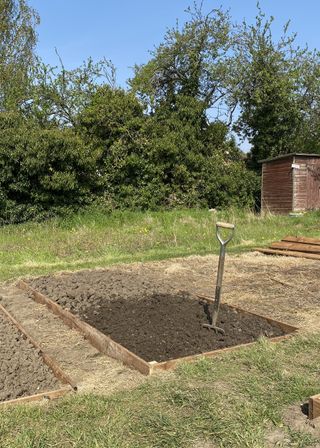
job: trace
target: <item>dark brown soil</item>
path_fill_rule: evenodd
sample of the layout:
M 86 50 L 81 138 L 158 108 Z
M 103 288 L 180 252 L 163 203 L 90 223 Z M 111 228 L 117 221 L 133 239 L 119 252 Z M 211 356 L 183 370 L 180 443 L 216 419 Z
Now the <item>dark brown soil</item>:
M 52 390 L 59 388 L 59 383 L 50 370 L 43 362 L 40 355 L 30 342 L 26 340 L 24 336 L 0 313 L 0 402 L 31 395 Z
M 84 320 L 147 361 L 163 361 L 254 341 L 261 336 L 273 337 L 284 334 L 280 328 L 273 326 L 263 318 L 253 317 L 247 314 L 239 313 L 226 305 L 221 305 L 218 322 L 218 326 L 224 329 L 225 335 L 217 334 L 213 331 L 203 327 L 202 323 L 209 323 L 208 306 L 186 294 L 173 295 L 163 294 L 153 294 L 149 298 L 133 301 L 120 299 L 115 301 L 106 301 L 97 308 L 91 307 L 85 314 L 81 316 Z
M 186 293 L 178 293 L 166 286 L 142 279 L 138 282 L 133 282 L 138 278 L 113 272 L 99 271 L 83 271 L 75 274 L 40 278 L 30 281 L 31 285 L 77 315 L 82 319 L 141 357 L 148 361 L 163 361 L 254 341 L 261 336 L 272 337 L 283 335 L 283 331 L 277 326 L 272 326 L 266 319 L 237 312 L 226 305 L 221 306 L 218 325 L 224 329 L 225 335 L 218 334 L 201 326 L 208 321 L 208 311 L 203 303 L 196 300 Z
M 129 299 L 148 297 L 151 291 L 154 293 L 166 293 L 174 291 L 169 282 L 164 282 L 155 276 L 141 275 L 137 276 L 135 272 L 125 272 L 114 270 L 85 270 L 69 274 L 64 274 L 53 276 L 45 276 L 28 280 L 31 286 L 57 302 L 63 307 L 78 314 L 83 314 L 86 310 L 92 306 L 96 306 L 102 303 L 106 300 Z

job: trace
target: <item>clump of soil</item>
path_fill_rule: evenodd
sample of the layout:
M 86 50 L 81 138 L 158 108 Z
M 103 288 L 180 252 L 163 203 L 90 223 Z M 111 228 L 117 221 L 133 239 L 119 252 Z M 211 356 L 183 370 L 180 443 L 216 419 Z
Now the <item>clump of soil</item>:
M 0 313 L 0 402 L 27 396 L 59 388 L 59 383 L 47 365 L 43 363 L 41 356 L 28 340 Z
M 266 319 L 239 312 L 226 305 L 221 306 L 217 325 L 224 329 L 226 335 L 218 334 L 201 326 L 209 321 L 208 307 L 188 294 L 174 292 L 163 285 L 140 278 L 138 282 L 136 276 L 116 272 L 100 271 L 83 271 L 75 274 L 43 277 L 30 281 L 31 285 L 67 309 L 77 314 L 80 318 L 147 361 L 162 361 L 205 352 L 254 341 L 261 336 L 274 337 L 285 334 L 281 328 L 270 324 Z
M 150 291 L 157 293 L 169 293 L 174 291 L 168 282 L 164 282 L 156 276 L 138 275 L 134 272 L 127 272 L 119 271 L 114 270 L 85 270 L 70 274 L 64 274 L 53 276 L 45 276 L 29 280 L 28 283 L 34 288 L 56 302 L 63 307 L 71 311 L 79 314 L 84 313 L 86 309 L 101 303 L 107 300 L 129 299 L 136 300 L 137 297 L 141 298 L 150 296 Z

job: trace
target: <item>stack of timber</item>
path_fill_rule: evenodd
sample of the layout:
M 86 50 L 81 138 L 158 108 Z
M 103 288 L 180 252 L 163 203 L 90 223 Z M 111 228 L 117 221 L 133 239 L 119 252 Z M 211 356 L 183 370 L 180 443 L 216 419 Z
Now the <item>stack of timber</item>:
M 254 249 L 265 254 L 280 255 L 311 259 L 320 260 L 320 239 L 313 238 L 301 237 L 287 236 L 280 241 L 272 243 L 268 248 L 257 248 Z

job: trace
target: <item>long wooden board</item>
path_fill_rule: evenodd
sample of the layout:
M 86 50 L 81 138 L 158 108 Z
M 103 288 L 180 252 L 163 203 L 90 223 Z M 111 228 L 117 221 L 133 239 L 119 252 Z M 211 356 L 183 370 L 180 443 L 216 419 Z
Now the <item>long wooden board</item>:
M 320 239 L 306 237 L 302 237 L 287 236 L 281 240 L 283 241 L 297 243 L 307 244 L 316 245 L 320 246 Z
M 176 359 L 166 361 L 158 363 L 154 362 L 152 364 L 152 371 L 161 370 L 170 370 L 174 369 L 183 362 L 193 362 L 204 357 L 215 357 L 231 351 L 236 350 L 242 348 L 248 348 L 253 346 L 256 342 L 252 342 L 236 345 L 238 346 L 233 346 L 202 353 L 203 354 L 192 355 Z M 265 319 L 272 324 L 276 324 L 281 328 L 288 334 L 285 335 L 267 339 L 273 342 L 278 342 L 282 341 L 291 337 L 298 331 L 297 327 L 278 321 L 271 318 L 254 313 L 243 309 L 239 307 L 228 304 L 228 307 L 235 309 L 238 313 L 250 315 L 257 317 L 261 317 Z M 214 298 L 207 296 L 197 294 L 196 298 L 210 303 L 214 303 Z
M 77 387 L 71 378 L 65 373 L 54 359 L 46 353 L 45 353 L 41 347 L 31 336 L 24 328 L 11 314 L 11 313 L 0 304 L 0 312 L 4 314 L 7 319 L 20 331 L 39 353 L 42 358 L 44 363 L 51 369 L 54 374 L 65 386 L 59 389 L 49 391 L 24 397 L 21 397 L 11 400 L 0 402 L 0 406 L 5 406 L 9 405 L 22 404 L 28 402 L 38 401 L 44 399 L 55 399 L 63 396 L 67 394 L 72 390 L 76 391 Z
M 283 329 L 286 333 L 294 333 L 298 331 L 299 329 L 298 327 L 276 320 L 267 316 L 265 316 L 246 310 L 234 305 L 228 304 L 228 307 L 233 309 L 243 314 L 249 315 L 266 319 L 269 323 L 274 324 L 278 326 Z M 197 294 L 196 297 L 201 300 L 203 300 L 209 303 L 214 303 L 215 299 L 212 297 L 204 295 L 201 295 Z M 281 339 L 285 336 L 280 336 Z M 290 336 L 290 334 L 287 335 Z
M 281 241 L 279 242 L 273 242 L 270 246 L 271 249 L 288 250 L 302 252 L 307 253 L 311 253 L 320 254 L 320 245 L 314 245 L 303 243 L 298 243 Z
M 70 388 L 62 388 L 55 390 L 41 393 L 32 395 L 31 396 L 21 397 L 16 399 L 0 402 L 0 407 L 11 405 L 22 404 L 35 401 L 39 401 L 43 399 L 46 399 L 50 400 L 59 398 L 69 393 L 70 393 Z
M 309 419 L 314 419 L 320 417 L 320 394 L 310 397 L 309 402 Z
M 33 300 L 46 305 L 50 310 L 61 318 L 67 325 L 80 331 L 91 343 L 95 347 L 101 352 L 106 354 L 111 357 L 121 361 L 128 366 L 137 370 L 144 374 L 149 375 L 158 370 L 170 370 L 176 368 L 177 365 L 183 362 L 193 362 L 203 357 L 212 357 L 217 356 L 229 351 L 252 346 L 255 342 L 248 343 L 193 355 L 188 356 L 161 362 L 152 361 L 150 362 L 145 361 L 88 324 L 82 321 L 71 313 L 65 310 L 59 305 L 44 295 L 40 293 L 21 280 L 17 286 L 29 293 Z M 291 337 L 299 328 L 275 320 L 267 317 L 256 314 L 228 304 L 228 306 L 236 310 L 241 313 L 262 317 L 271 323 L 278 325 L 288 334 L 268 339 L 273 342 L 277 342 Z M 208 302 L 215 300 L 206 296 L 195 295 L 194 298 L 204 300 Z
M 68 311 L 63 309 L 60 305 L 53 301 L 49 298 L 35 290 L 22 280 L 20 280 L 17 286 L 26 291 L 27 291 L 36 302 L 46 305 L 52 312 L 58 316 L 71 328 L 75 328 L 100 352 L 120 361 L 132 368 L 136 369 L 142 373 L 148 375 L 150 372 L 150 366 L 146 361 L 142 359 L 95 328 L 80 319 Z
M 64 372 L 54 358 L 53 358 L 45 352 L 40 345 L 11 314 L 9 311 L 0 304 L 0 311 L 11 321 L 13 325 L 17 327 L 20 332 L 25 336 L 27 340 L 29 340 L 34 347 L 39 353 L 43 360 L 54 373 L 57 378 L 64 384 L 69 384 L 73 390 L 77 391 L 77 386 L 73 380 Z
M 264 248 L 254 248 L 254 250 L 265 254 L 276 255 L 288 256 L 301 258 L 305 258 L 317 260 L 320 260 L 320 255 L 316 254 L 304 253 L 304 252 L 285 250 L 280 250 Z
M 256 343 L 256 341 L 251 342 L 228 347 L 222 349 L 218 349 L 210 352 L 206 352 L 199 354 L 187 356 L 158 363 L 153 361 L 151 368 L 151 373 L 152 373 L 158 370 L 166 371 L 175 369 L 178 365 L 184 362 L 194 362 L 202 358 L 207 358 L 216 357 L 224 354 L 224 353 L 244 348 L 248 348 L 254 346 Z M 293 335 L 291 334 L 285 335 L 268 339 L 272 342 L 279 342 L 289 338 Z

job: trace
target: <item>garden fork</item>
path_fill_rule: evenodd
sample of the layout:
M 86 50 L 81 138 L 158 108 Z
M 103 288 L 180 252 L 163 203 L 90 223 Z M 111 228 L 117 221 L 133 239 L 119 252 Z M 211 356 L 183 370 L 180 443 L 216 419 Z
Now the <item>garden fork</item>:
M 218 240 L 220 244 L 220 251 L 217 278 L 215 293 L 215 297 L 211 319 L 211 322 L 208 324 L 203 324 L 203 327 L 210 329 L 212 329 L 217 332 L 224 334 L 224 330 L 216 325 L 220 306 L 221 294 L 222 283 L 224 268 L 225 255 L 226 251 L 226 247 L 233 237 L 235 229 L 235 225 L 233 224 L 221 222 L 216 222 L 216 235 Z M 226 239 L 222 239 L 220 228 L 229 229 L 229 235 Z

